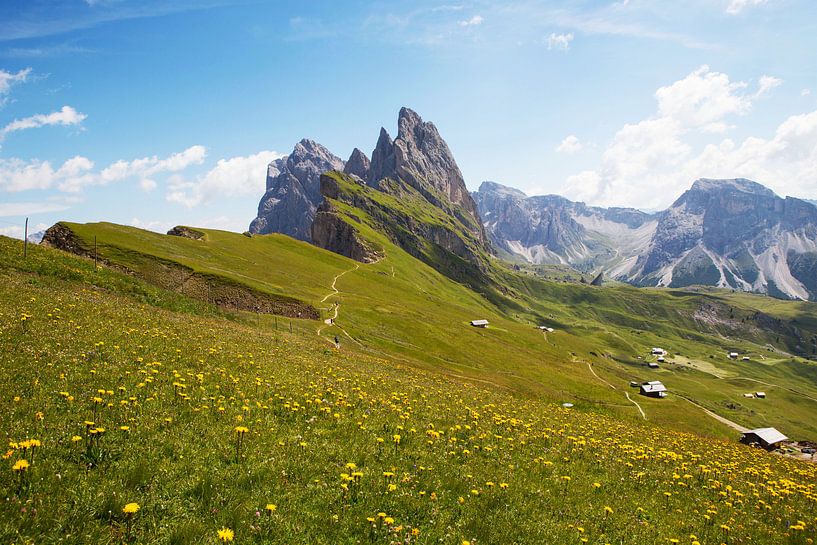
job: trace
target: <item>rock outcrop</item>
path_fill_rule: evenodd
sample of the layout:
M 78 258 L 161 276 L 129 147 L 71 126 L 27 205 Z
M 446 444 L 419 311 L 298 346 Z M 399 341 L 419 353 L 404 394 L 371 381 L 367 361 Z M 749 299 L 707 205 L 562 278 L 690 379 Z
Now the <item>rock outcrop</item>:
M 371 163 L 368 157 L 358 148 L 355 147 L 343 170 L 347 174 L 354 176 L 362 180 L 367 180 L 371 166 Z
M 369 184 L 375 186 L 384 178 L 399 180 L 410 185 L 420 192 L 428 201 L 439 207 L 444 208 L 464 222 L 482 242 L 487 240 L 476 205 L 466 186 L 461 172 L 448 146 L 433 123 L 424 121 L 415 111 L 404 107 L 399 111 L 397 136 L 393 141 L 383 127 L 372 155 L 372 163 L 368 179 Z
M 301 240 L 311 241 L 311 225 L 318 207 L 323 199 L 320 193 L 320 174 L 330 170 L 343 170 L 344 162 L 318 143 L 308 139 L 298 142 L 289 156 L 274 161 L 268 166 L 266 186 L 266 191 L 259 204 L 257 217 L 250 223 L 249 232 L 256 234 L 282 233 Z
M 184 226 L 176 226 L 167 231 L 167 235 L 180 237 L 187 238 L 195 240 L 201 240 L 205 238 L 205 234 L 201 231 Z

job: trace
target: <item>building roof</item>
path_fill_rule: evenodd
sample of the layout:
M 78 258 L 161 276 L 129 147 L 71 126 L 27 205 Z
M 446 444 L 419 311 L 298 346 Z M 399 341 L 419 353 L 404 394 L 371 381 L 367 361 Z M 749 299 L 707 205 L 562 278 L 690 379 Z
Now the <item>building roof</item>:
M 744 435 L 755 435 L 762 441 L 767 444 L 771 445 L 788 439 L 789 438 L 774 428 L 770 427 L 768 428 L 759 428 L 745 432 Z
M 487 325 L 489 324 L 488 320 L 483 319 L 479 319 L 477 320 L 472 320 L 470 323 L 475 326 L 483 325 Z
M 650 381 L 642 384 L 641 388 L 645 393 L 660 392 L 666 392 L 667 388 L 659 381 Z

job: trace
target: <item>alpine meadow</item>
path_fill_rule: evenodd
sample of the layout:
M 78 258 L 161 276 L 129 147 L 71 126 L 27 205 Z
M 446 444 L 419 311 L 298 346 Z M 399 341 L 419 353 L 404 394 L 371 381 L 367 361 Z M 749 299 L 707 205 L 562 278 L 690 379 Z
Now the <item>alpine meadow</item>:
M 12 544 L 380 544 L 389 545 L 668 544 L 707 545 L 813 544 L 817 536 L 817 67 L 817 18 L 808 0 L 685 0 L 673 5 L 649 0 L 380 3 L 80 0 L 46 3 L 11 2 L 0 8 L 0 429 L 5 435 L 0 472 L 0 542 Z

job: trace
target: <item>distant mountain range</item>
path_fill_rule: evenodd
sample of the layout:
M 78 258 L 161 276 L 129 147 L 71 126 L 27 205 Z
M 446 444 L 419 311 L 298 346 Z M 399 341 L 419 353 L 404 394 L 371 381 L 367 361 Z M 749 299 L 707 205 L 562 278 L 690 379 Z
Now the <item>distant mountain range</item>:
M 365 233 L 369 227 L 448 275 L 472 284 L 489 269 L 492 253 L 509 260 L 566 265 L 594 276 L 598 284 L 604 276 L 639 286 L 681 287 L 702 285 L 764 293 L 778 297 L 817 300 L 817 207 L 814 202 L 789 197 L 781 198 L 766 187 L 746 179 L 698 180 L 666 210 L 649 214 L 638 209 L 593 207 L 555 195 L 533 196 L 494 182 L 484 182 L 476 193 L 469 193 L 454 157 L 434 125 L 406 107 L 398 115 L 398 133 L 395 139 L 382 127 L 370 160 L 358 147 L 345 162 L 317 142 L 302 139 L 288 156 L 269 163 L 265 193 L 249 229 L 251 233 L 283 233 L 364 262 L 379 259 L 378 243 Z
M 817 299 L 817 207 L 806 201 L 790 197 L 782 198 L 760 184 L 744 179 L 713 180 L 700 178 L 666 210 L 651 214 L 632 209 L 591 207 L 556 196 L 527 196 L 517 190 L 489 182 L 484 183 L 474 195 L 490 238 L 506 255 L 534 263 L 558 263 L 570 265 L 582 271 L 603 271 L 607 276 L 641 286 L 683 287 L 693 285 L 708 285 L 764 293 L 780 297 L 803 299 Z

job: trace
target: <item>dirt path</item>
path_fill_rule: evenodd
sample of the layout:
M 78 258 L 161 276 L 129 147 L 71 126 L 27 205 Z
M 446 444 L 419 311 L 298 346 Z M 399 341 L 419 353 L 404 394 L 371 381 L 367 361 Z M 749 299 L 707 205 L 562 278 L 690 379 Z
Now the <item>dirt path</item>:
M 614 390 L 618 390 L 615 386 L 599 376 L 595 371 L 593 367 L 590 363 L 587 362 L 588 368 L 593 375 L 599 380 Z M 644 420 L 648 420 L 647 419 L 646 415 L 641 406 L 634 400 L 630 397 L 628 392 L 626 390 L 624 393 L 628 401 L 634 405 L 635 405 Z
M 588 368 L 593 375 L 599 380 L 614 390 L 618 390 L 615 386 L 599 376 L 595 371 L 590 363 L 587 363 Z
M 332 292 L 326 295 L 320 302 L 323 303 L 329 298 L 339 293 L 339 290 L 336 289 L 336 283 L 339 278 L 348 273 L 359 269 L 359 264 L 357 264 L 352 268 L 342 272 L 335 276 L 331 285 Z
M 732 379 L 736 379 L 745 380 L 777 388 L 783 389 L 795 394 L 806 398 L 814 402 L 817 402 L 817 399 L 814 398 L 804 393 L 794 389 L 788 387 L 782 386 L 776 384 L 770 383 L 747 377 L 739 376 L 735 377 L 729 377 Z
M 628 392 L 625 391 L 625 395 L 628 400 L 636 406 L 644 420 L 648 420 L 645 413 L 640 405 L 634 400 L 630 397 Z
M 704 411 L 707 415 L 736 430 L 742 433 L 748 431 L 748 428 L 742 426 L 736 423 L 709 410 L 688 398 L 679 394 L 675 394 Z

